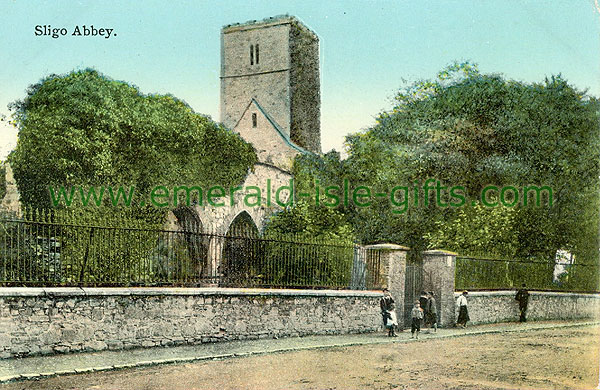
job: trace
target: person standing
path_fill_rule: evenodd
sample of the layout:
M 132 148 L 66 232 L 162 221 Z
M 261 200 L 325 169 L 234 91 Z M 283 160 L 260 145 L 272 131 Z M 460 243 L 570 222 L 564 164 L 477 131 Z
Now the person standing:
M 437 311 L 436 300 L 435 300 L 433 291 L 429 291 L 427 297 L 428 295 L 427 308 L 426 313 L 428 313 L 429 319 L 428 317 L 427 321 L 430 325 L 430 327 L 434 328 L 434 332 L 437 332 Z
M 395 302 L 387 288 L 384 288 L 383 291 L 384 296 L 381 298 L 380 303 L 381 312 L 383 319 L 384 326 L 388 331 L 388 337 L 396 337 L 395 330 L 396 325 L 397 327 L 397 319 L 395 311 Z
M 459 312 L 457 322 L 457 326 L 461 326 L 462 328 L 466 328 L 466 323 L 470 320 L 467 307 L 468 303 L 467 300 L 468 292 L 465 290 L 458 298 L 456 304 L 458 308 Z
M 520 317 L 519 321 L 522 322 L 526 322 L 526 314 L 528 303 L 528 301 L 530 294 L 527 290 L 525 284 L 522 284 L 522 288 L 518 290 L 516 296 L 515 295 L 515 300 L 517 300 L 519 304 Z
M 420 306 L 419 301 L 415 301 L 413 309 L 411 311 L 411 337 L 414 338 L 416 332 L 416 339 L 419 340 L 419 335 L 421 323 L 424 317 L 423 309 Z

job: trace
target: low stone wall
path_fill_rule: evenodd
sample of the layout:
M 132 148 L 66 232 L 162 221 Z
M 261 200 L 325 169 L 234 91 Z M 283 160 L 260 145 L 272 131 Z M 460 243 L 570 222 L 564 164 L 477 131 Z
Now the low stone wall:
M 527 313 L 527 320 L 551 320 L 574 319 L 600 319 L 600 294 L 586 294 L 551 292 L 540 292 L 530 291 L 530 295 Z M 469 316 L 472 324 L 518 321 L 519 317 L 518 303 L 515 299 L 516 291 L 482 291 L 478 292 L 469 292 L 468 303 Z M 455 299 L 459 296 L 461 292 L 455 292 Z
M 4 358 L 29 355 L 190 344 L 239 339 L 250 339 L 323 334 L 357 333 L 375 331 L 382 328 L 379 304 L 381 293 L 357 291 L 305 290 L 267 290 L 207 288 L 190 289 L 166 288 L 0 288 L 0 357 Z

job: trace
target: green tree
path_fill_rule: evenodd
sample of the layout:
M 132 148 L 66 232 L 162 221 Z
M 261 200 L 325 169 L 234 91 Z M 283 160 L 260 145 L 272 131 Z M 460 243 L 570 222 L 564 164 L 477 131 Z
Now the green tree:
M 227 186 L 241 182 L 257 159 L 253 149 L 237 135 L 219 126 L 208 117 L 194 112 L 186 103 L 170 95 L 144 95 L 135 87 L 124 82 L 113 80 L 94 70 L 87 69 L 59 76 L 52 75 L 29 87 L 26 97 L 12 104 L 13 118 L 19 129 L 17 146 L 10 158 L 22 200 L 29 207 L 50 207 L 48 186 L 103 185 L 134 185 L 137 193 L 147 195 L 149 190 L 156 185 L 220 185 Z
M 333 151 L 322 156 L 307 154 L 296 157 L 293 168 L 296 198 L 294 205 L 272 216 L 267 223 L 265 229 L 265 237 L 274 239 L 266 242 L 265 250 L 269 265 L 264 272 L 271 284 L 277 285 L 345 287 L 349 286 L 354 256 L 354 231 L 348 217 L 348 210 L 342 206 L 334 208 L 323 204 L 327 199 L 324 195 L 325 187 L 337 184 L 343 176 L 343 164 L 338 153 Z M 288 245 L 285 241 L 298 241 L 306 243 L 299 245 Z M 299 197 L 300 193 L 311 194 L 311 198 Z
M 199 186 L 205 188 L 214 185 L 229 186 L 241 183 L 257 160 L 253 148 L 237 135 L 217 124 L 208 117 L 194 112 L 186 103 L 170 95 L 144 95 L 134 86 L 105 77 L 95 70 L 86 69 L 59 76 L 52 75 L 29 87 L 25 98 L 12 104 L 13 119 L 19 130 L 17 147 L 8 157 L 25 207 L 45 209 L 52 205 L 48 187 L 135 186 L 133 207 L 110 207 L 108 196 L 100 207 L 75 207 L 67 222 L 59 236 L 62 255 L 62 274 L 53 282 L 96 284 L 111 282 L 126 283 L 148 283 L 155 279 L 174 258 L 192 260 L 186 254 L 189 248 L 180 242 L 161 242 L 158 230 L 163 224 L 166 210 L 140 204 L 155 186 Z M 108 229 L 115 235 L 107 240 L 98 226 L 121 227 L 125 224 L 139 228 L 136 234 L 126 229 Z M 29 216 L 47 215 L 60 216 L 60 209 L 40 214 L 30 211 Z M 198 274 L 191 266 L 186 268 L 188 275 Z
M 284 235 L 294 235 L 299 238 L 317 239 L 335 242 L 335 241 L 352 242 L 354 238 L 354 232 L 347 216 L 349 212 L 340 201 L 339 207 L 330 207 L 325 204 L 328 200 L 324 195 L 326 187 L 335 185 L 341 188 L 343 186 L 344 168 L 339 153 L 332 151 L 322 156 L 311 154 L 305 154 L 297 156 L 294 162 L 293 169 L 295 188 L 295 194 L 303 193 L 312 195 L 308 200 L 297 196 L 293 206 L 273 216 L 268 222 L 265 229 L 267 234 Z
M 426 206 L 423 191 L 419 191 L 418 206 L 414 205 L 413 191 L 409 193 L 411 202 L 405 210 L 391 204 L 389 199 L 374 199 L 369 207 L 339 206 L 340 220 L 349 224 L 357 239 L 363 243 L 394 242 L 412 247 L 415 253 L 427 248 L 440 247 L 465 254 L 484 253 L 495 256 L 554 260 L 557 249 L 569 250 L 576 254 L 577 262 L 597 264 L 599 215 L 599 101 L 572 86 L 559 75 L 548 78 L 538 84 L 510 80 L 496 74 L 481 74 L 474 64 L 456 63 L 441 71 L 434 79 L 415 82 L 397 93 L 392 110 L 380 113 L 373 128 L 346 136 L 348 159 L 341 160 L 333 154 L 297 158 L 295 169 L 297 187 L 314 190 L 314 180 L 342 187 L 345 179 L 353 186 L 367 185 L 372 193 L 389 191 L 396 185 L 422 188 L 428 178 L 438 179 L 444 186 L 460 186 L 466 202 L 460 207 L 438 207 L 435 192 L 431 192 Z M 512 207 L 485 208 L 479 199 L 482 189 L 491 184 L 498 187 L 513 186 L 520 189 L 529 185 L 547 186 L 553 189 L 551 206 L 547 195 L 541 195 L 541 205 L 535 205 L 535 191 L 529 193 L 528 204 L 524 205 L 524 192 L 518 193 L 519 201 Z M 317 221 L 329 212 L 312 207 L 311 220 Z M 298 229 L 298 217 L 283 221 L 292 229 Z M 440 201 L 448 203 L 448 188 Z M 495 193 L 489 201 L 497 201 L 500 194 Z
M 440 231 L 440 223 L 447 228 L 456 227 L 465 214 L 489 219 L 489 241 L 495 233 L 491 227 L 503 222 L 502 229 L 513 229 L 518 245 L 512 249 L 514 255 L 538 255 L 553 259 L 557 249 L 591 246 L 597 251 L 597 239 L 582 243 L 579 236 L 581 231 L 598 226 L 597 206 L 599 136 L 597 99 L 575 88 L 560 76 L 554 76 L 539 83 L 526 83 L 506 79 L 499 75 L 480 74 L 476 67 L 468 63 L 453 65 L 439 73 L 436 79 L 418 82 L 399 92 L 392 110 L 379 115 L 376 125 L 366 131 L 348 136 L 349 157 L 347 161 L 351 175 L 355 180 L 375 186 L 391 183 L 422 183 L 427 178 L 438 179 L 450 185 L 462 185 L 469 199 L 476 199 L 486 185 L 523 187 L 530 184 L 547 185 L 553 189 L 553 204 L 541 207 L 517 205 L 513 223 L 501 212 L 495 214 L 482 209 L 420 208 L 396 218 L 387 210 L 359 210 L 362 219 L 386 221 L 366 240 L 377 239 L 391 226 L 406 231 L 404 244 L 425 241 L 427 246 L 441 241 L 432 232 Z M 465 250 L 472 244 L 454 242 L 453 250 Z M 472 240 L 483 239 L 478 232 L 473 231 Z M 475 223 L 471 229 L 481 229 Z M 472 208 L 470 201 L 464 207 Z

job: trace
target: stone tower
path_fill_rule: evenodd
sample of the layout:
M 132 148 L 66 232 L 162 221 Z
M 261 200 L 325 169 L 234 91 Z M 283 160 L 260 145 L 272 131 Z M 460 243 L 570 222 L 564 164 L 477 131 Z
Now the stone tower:
M 257 115 L 261 115 L 292 146 L 315 153 L 321 153 L 320 136 L 320 91 L 319 68 L 319 43 L 317 35 L 293 16 L 279 16 L 263 20 L 225 26 L 221 33 L 221 123 L 239 133 L 256 147 L 261 126 L 257 125 Z M 238 126 L 247 113 L 251 126 Z M 264 140 L 270 135 L 266 132 L 262 135 Z M 248 115 L 249 109 L 254 111 Z

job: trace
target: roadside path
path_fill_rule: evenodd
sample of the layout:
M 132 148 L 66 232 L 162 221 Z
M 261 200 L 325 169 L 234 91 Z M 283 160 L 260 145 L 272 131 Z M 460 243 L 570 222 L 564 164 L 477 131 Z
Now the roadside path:
M 176 363 L 247 356 L 251 355 L 324 348 L 371 344 L 394 343 L 421 342 L 431 339 L 440 339 L 498 333 L 532 331 L 540 329 L 548 329 L 598 325 L 598 321 L 550 321 L 542 322 L 489 324 L 469 327 L 465 329 L 450 328 L 446 329 L 439 329 L 437 333 L 421 333 L 420 341 L 411 339 L 410 330 L 399 333 L 399 337 L 393 338 L 386 337 L 383 332 L 362 334 L 322 336 L 312 336 L 275 339 L 247 340 L 184 346 L 98 352 L 43 356 L 0 360 L 0 383 L 4 382 L 78 373 L 112 370 L 171 363 Z

